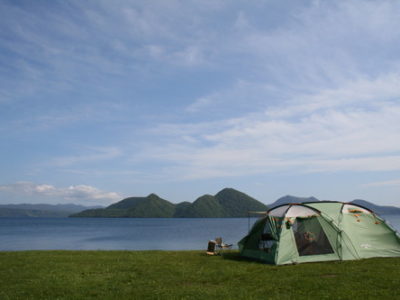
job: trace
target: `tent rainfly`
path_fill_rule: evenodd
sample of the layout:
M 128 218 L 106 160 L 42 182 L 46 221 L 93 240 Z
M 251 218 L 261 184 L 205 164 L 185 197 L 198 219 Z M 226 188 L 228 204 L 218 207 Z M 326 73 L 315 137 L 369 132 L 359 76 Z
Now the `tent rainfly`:
M 279 206 L 271 209 L 260 219 L 255 223 L 249 233 L 238 243 L 241 256 L 257 259 L 268 263 L 278 265 L 322 261 L 345 260 L 351 260 L 375 257 L 400 257 L 400 237 L 395 230 L 388 225 L 385 221 L 370 210 L 355 204 L 330 201 L 321 201 L 317 202 L 307 202 L 299 204 L 292 203 Z

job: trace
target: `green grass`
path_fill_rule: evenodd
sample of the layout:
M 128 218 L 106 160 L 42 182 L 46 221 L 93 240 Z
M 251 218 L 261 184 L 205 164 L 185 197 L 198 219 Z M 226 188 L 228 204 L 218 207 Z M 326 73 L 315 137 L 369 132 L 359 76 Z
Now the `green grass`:
M 24 252 L 0 252 L 0 299 L 179 299 L 397 299 L 400 282 L 400 258 L 381 258 L 356 261 L 314 263 L 284 266 L 273 266 L 241 259 L 236 252 L 227 253 L 223 256 L 207 257 L 204 252 L 194 251 L 28 251 Z

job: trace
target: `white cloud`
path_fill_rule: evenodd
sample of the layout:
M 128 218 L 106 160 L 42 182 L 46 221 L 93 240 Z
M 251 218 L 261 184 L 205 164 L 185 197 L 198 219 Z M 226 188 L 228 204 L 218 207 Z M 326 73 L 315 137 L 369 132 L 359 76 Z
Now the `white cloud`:
M 359 74 L 359 77 L 354 80 L 349 80 L 343 84 L 335 88 L 321 89 L 311 94 L 302 95 L 301 93 L 295 98 L 288 101 L 280 107 L 268 109 L 267 114 L 271 117 L 291 117 L 301 115 L 309 115 L 321 110 L 333 109 L 332 110 L 345 108 L 349 110 L 356 107 L 368 108 L 375 110 L 390 104 L 390 102 L 396 103 L 400 98 L 400 74 L 396 73 L 388 73 L 380 76 L 376 78 L 368 79 Z
M 108 192 L 102 191 L 94 187 L 86 185 L 78 185 L 62 188 L 47 184 L 37 184 L 30 182 L 17 182 L 17 183 L 5 185 L 0 185 L 0 192 L 15 197 L 20 197 L 23 202 L 35 201 L 58 203 L 62 202 L 65 203 L 72 202 L 78 204 L 89 204 L 93 205 L 104 204 L 108 204 L 122 199 L 122 196 L 114 192 Z
M 210 106 L 212 103 L 212 97 L 208 96 L 209 97 L 202 97 L 198 99 L 187 107 L 186 110 L 188 112 L 196 112 L 200 110 L 202 110 L 206 107 Z
M 175 167 L 168 169 L 166 177 L 192 178 L 202 178 L 247 175 L 283 171 L 300 172 L 331 172 L 352 171 L 359 172 L 396 171 L 400 170 L 400 105 L 400 77 L 394 73 L 384 77 L 368 80 L 364 78 L 333 89 L 322 89 L 318 93 L 301 95 L 297 98 L 288 100 L 285 106 L 277 104 L 264 112 L 248 114 L 236 119 L 227 119 L 212 123 L 182 124 L 170 124 L 158 132 L 161 141 L 167 142 L 162 148 L 151 146 L 142 153 L 141 159 L 161 161 L 171 163 Z M 174 172 L 173 177 L 168 172 Z

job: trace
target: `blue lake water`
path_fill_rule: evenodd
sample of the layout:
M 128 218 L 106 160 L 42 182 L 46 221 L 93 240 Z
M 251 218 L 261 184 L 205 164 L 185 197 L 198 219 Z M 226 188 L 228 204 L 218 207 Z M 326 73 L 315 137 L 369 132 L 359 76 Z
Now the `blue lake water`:
M 31 250 L 52 250 L 56 249 L 73 250 L 200 250 L 206 248 L 208 240 L 221 236 L 226 243 L 233 243 L 237 248 L 237 242 L 247 233 L 250 226 L 254 223 L 256 219 L 239 218 L 181 219 L 166 219 L 92 218 L 0 218 L 0 251 Z M 395 229 L 400 230 L 400 214 L 383 216 Z

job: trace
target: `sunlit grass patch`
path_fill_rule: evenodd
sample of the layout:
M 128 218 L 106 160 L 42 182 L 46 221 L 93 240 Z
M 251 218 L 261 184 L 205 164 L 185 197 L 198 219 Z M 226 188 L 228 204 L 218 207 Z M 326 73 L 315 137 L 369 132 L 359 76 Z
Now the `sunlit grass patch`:
M 91 298 L 108 299 L 203 299 L 214 297 L 230 299 L 357 299 L 375 297 L 385 298 L 394 297 L 400 283 L 399 267 L 400 259 L 394 258 L 382 258 L 354 261 L 315 263 L 281 266 L 273 266 L 241 258 L 237 252 L 230 252 L 220 256 L 206 256 L 204 252 L 196 251 L 27 251 L 25 252 L 0 252 L 0 299 L 86 299 Z

